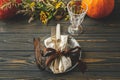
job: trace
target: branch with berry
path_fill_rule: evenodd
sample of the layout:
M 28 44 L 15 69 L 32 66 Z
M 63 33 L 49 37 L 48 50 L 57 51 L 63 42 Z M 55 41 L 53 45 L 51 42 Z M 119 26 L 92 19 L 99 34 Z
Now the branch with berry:
M 4 1 L 1 5 L 3 6 L 0 6 L 2 8 L 0 9 L 6 10 L 4 9 L 18 8 L 19 10 L 18 9 L 16 13 L 18 14 L 21 13 L 25 15 L 28 15 L 30 17 L 28 21 L 28 23 L 29 23 L 36 19 L 40 19 L 40 20 L 43 24 L 47 24 L 50 20 L 54 18 L 54 19 L 59 20 L 63 18 L 67 19 L 66 18 L 67 15 L 66 2 L 62 0 L 2 0 L 0 1 Z
M 0 0 L 0 20 L 9 18 L 15 15 L 18 9 L 17 8 L 22 1 L 20 0 Z

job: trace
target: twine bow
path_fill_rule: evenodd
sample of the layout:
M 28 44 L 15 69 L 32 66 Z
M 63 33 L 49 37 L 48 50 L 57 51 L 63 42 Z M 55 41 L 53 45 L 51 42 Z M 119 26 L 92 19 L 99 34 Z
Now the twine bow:
M 50 66 L 48 65 L 55 59 L 61 56 L 67 56 L 65 57 L 70 56 L 72 58 L 75 58 L 76 56 L 77 62 L 79 60 L 80 52 L 81 48 L 77 46 L 77 47 L 71 49 L 67 51 L 61 51 L 63 52 L 59 51 L 58 51 L 52 48 L 46 48 L 45 53 L 46 51 L 46 54 L 42 56 L 47 57 L 48 57 L 46 61 L 46 66 Z M 73 60 L 74 60 L 75 59 L 73 59 Z

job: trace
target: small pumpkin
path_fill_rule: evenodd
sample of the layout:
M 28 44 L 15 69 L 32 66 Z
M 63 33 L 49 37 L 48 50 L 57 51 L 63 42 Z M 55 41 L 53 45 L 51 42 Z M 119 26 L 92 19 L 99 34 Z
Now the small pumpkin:
M 11 17 L 15 15 L 17 11 L 17 7 L 16 9 L 15 4 L 17 4 L 21 3 L 21 0 L 13 0 L 15 1 L 11 0 L 0 0 L 0 20 L 3 20 Z M 4 6 L 5 6 L 5 7 L 4 8 Z
M 83 0 L 83 2 L 85 2 L 88 6 L 88 8 L 87 15 L 92 18 L 98 19 L 103 18 L 109 15 L 110 15 L 114 8 L 114 2 L 116 1 L 112 0 Z

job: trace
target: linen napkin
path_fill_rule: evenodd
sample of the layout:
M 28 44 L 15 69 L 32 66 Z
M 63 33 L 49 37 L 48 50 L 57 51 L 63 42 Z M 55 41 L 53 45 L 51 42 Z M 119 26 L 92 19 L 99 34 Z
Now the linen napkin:
M 61 52 L 62 51 L 63 51 L 67 45 L 68 43 L 68 35 L 61 35 L 61 39 L 58 46 L 57 46 Z M 44 43 L 47 48 L 51 48 L 55 49 L 55 44 L 52 40 L 50 36 L 49 38 L 45 39 L 44 42 Z
M 72 63 L 70 57 L 62 56 L 59 57 L 52 61 L 49 67 L 54 74 L 62 73 L 66 71 L 66 70 L 72 66 Z M 59 44 L 58 47 L 61 52 L 64 51 L 64 50 L 68 43 L 68 35 L 61 35 L 61 38 L 59 39 L 61 39 Z M 54 48 L 55 50 L 55 44 L 52 40 L 50 36 L 49 38 L 48 38 L 44 40 L 44 45 L 45 43 L 46 48 Z

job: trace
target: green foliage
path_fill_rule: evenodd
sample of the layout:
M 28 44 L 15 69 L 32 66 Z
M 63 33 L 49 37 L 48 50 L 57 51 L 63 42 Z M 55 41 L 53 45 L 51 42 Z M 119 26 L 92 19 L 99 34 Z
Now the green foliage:
M 30 17 L 28 21 L 29 23 L 35 19 L 39 18 L 40 19 L 42 23 L 47 24 L 49 20 L 50 20 L 55 17 L 59 12 L 59 15 L 63 16 L 67 15 L 65 13 L 67 12 L 66 7 L 66 2 L 65 2 L 61 0 L 22 0 L 22 3 L 20 3 L 19 8 L 20 8 L 18 12 L 16 13 L 23 13 L 25 15 L 29 15 Z

